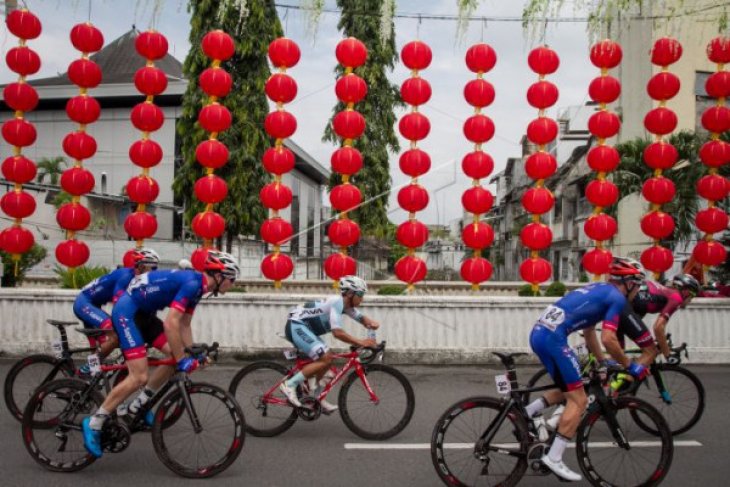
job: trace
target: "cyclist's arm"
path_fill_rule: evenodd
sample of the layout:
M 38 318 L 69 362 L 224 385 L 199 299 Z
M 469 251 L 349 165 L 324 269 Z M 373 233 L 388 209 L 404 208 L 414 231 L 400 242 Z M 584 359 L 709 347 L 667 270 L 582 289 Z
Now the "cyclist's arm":
M 380 324 L 376 321 L 364 315 L 363 314 L 361 322 L 365 328 L 370 329 L 376 330 L 379 328 Z
M 595 327 L 592 326 L 583 330 L 584 336 L 588 350 L 594 355 L 599 362 L 604 360 L 604 355 L 600 344 L 596 334 Z
M 356 308 L 351 308 L 344 310 L 344 313 L 351 317 L 354 320 L 362 324 L 365 328 L 370 329 L 378 329 L 380 325 L 376 321 L 369 318 L 363 314 Z
M 669 320 L 664 315 L 660 315 L 655 322 L 653 326 L 653 332 L 659 348 L 664 357 L 667 358 L 671 355 L 671 350 L 668 343 L 666 332 L 666 326 Z
M 164 328 L 167 339 L 170 346 L 173 358 L 177 361 L 181 360 L 184 356 L 184 347 L 192 343 L 192 337 L 190 327 L 190 320 L 192 316 L 181 311 L 175 308 L 170 308 L 164 322 Z M 185 343 L 189 338 L 189 343 Z
M 341 328 L 332 329 L 332 333 L 335 338 L 346 343 L 357 346 L 362 347 L 373 346 L 372 340 L 365 340 L 359 339 L 351 335 L 346 332 Z

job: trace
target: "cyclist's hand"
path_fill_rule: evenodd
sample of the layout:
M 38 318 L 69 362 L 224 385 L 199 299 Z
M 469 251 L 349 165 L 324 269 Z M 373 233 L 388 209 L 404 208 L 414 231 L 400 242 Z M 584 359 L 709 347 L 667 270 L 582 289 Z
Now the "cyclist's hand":
M 377 322 L 376 321 L 370 320 L 369 324 L 367 327 L 368 329 L 377 330 L 380 326 L 381 325 Z
M 601 381 L 601 382 L 605 382 L 607 380 L 609 367 L 607 362 L 609 361 L 605 360 L 602 360 L 604 361 L 601 361 L 596 371 Z
M 631 376 L 639 380 L 643 379 L 649 375 L 649 370 L 645 366 L 640 364 L 636 362 L 631 362 L 630 366 L 627 369 Z
M 672 365 L 679 365 L 681 362 L 681 358 L 680 354 L 677 352 L 672 354 L 666 359 L 666 363 Z
M 361 346 L 364 347 L 371 348 L 375 348 L 377 345 L 376 341 L 373 339 L 368 338 L 361 341 Z
M 194 358 L 190 357 L 183 357 L 177 364 L 177 371 L 188 373 L 192 372 L 198 368 L 199 364 L 198 360 Z

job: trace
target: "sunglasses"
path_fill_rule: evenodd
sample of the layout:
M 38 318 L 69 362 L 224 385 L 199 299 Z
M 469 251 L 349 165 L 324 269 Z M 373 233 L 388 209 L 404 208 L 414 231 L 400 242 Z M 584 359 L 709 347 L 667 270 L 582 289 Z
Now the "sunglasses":
M 363 292 L 356 292 L 358 291 L 354 292 L 355 295 L 362 298 L 363 296 L 364 298 L 365 293 Z

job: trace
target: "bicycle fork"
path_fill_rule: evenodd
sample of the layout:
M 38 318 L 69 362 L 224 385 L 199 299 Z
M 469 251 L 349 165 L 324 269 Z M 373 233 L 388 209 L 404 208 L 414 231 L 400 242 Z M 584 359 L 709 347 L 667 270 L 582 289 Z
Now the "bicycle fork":
M 177 386 L 180 391 L 186 411 L 187 411 L 195 432 L 197 434 L 201 433 L 203 429 L 196 412 L 192 404 L 187 388 L 188 382 L 186 378 L 177 381 Z

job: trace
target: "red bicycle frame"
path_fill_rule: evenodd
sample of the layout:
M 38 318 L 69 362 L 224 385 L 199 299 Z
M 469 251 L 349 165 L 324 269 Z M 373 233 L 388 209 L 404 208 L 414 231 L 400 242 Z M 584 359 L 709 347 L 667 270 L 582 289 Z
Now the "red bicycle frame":
M 176 366 L 176 362 L 173 358 L 157 359 L 152 358 L 148 358 L 148 366 Z M 126 362 L 118 364 L 101 364 L 100 367 L 102 372 L 116 371 L 128 369 Z

